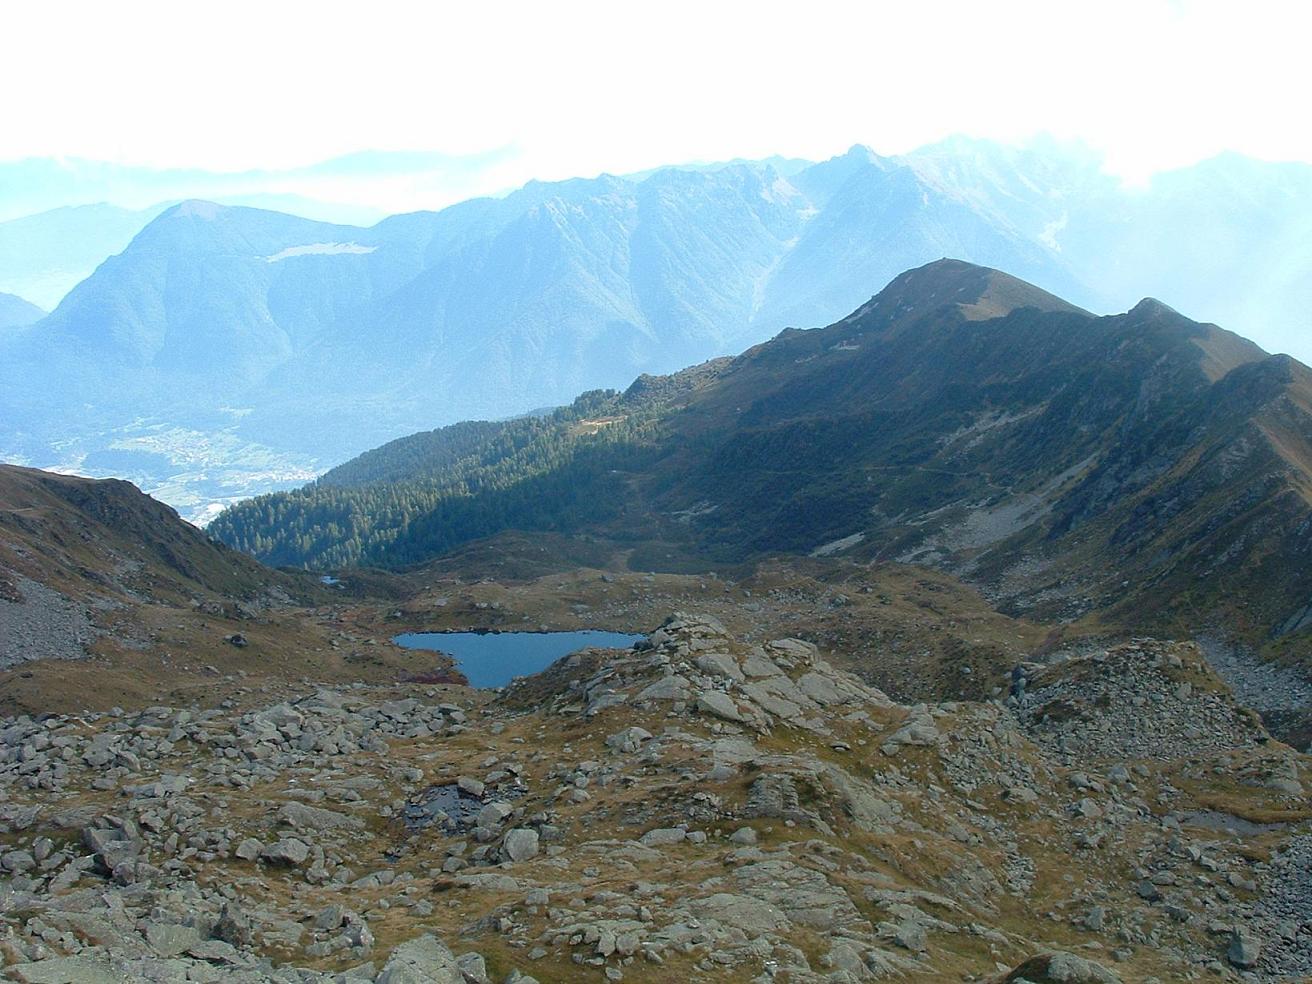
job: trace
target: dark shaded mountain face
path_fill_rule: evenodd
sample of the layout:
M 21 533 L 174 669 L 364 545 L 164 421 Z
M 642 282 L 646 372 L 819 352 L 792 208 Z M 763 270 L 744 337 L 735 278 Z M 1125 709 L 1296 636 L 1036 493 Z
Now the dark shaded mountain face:
M 1123 315 L 1099 318 L 1006 274 L 951 260 L 904 273 L 856 313 L 824 329 L 788 332 L 741 355 L 670 377 L 643 377 L 624 394 L 595 394 L 550 418 L 505 422 L 484 433 L 456 427 L 396 442 L 300 491 L 259 499 L 226 512 L 212 529 L 227 541 L 278 563 L 415 563 L 470 539 L 513 528 L 588 533 L 631 544 L 635 568 L 703 567 L 789 552 L 931 564 L 968 577 L 1013 610 L 1066 619 L 1093 613 L 1110 620 L 1161 626 L 1174 620 L 1234 627 L 1255 638 L 1280 638 L 1312 623 L 1312 373 L 1215 326 L 1195 323 L 1150 298 Z
M 33 324 L 45 316 L 45 311 L 20 297 L 10 294 L 0 292 L 0 329 L 24 327 Z

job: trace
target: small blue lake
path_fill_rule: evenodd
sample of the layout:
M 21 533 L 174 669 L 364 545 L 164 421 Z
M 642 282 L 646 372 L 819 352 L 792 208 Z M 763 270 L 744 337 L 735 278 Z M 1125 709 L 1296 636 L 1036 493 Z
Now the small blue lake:
M 505 686 L 515 677 L 539 672 L 566 655 L 588 647 L 627 648 L 644 637 L 639 635 L 589 630 L 572 632 L 405 633 L 394 637 L 392 642 L 407 648 L 436 651 L 452 656 L 473 687 L 492 688 Z

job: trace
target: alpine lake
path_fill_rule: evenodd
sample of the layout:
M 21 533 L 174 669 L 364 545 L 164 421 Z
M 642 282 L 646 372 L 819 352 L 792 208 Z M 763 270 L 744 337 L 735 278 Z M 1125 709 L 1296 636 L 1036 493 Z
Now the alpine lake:
M 596 630 L 566 632 L 426 632 L 406 633 L 395 636 L 392 642 L 407 648 L 440 652 L 453 658 L 472 686 L 479 688 L 497 688 L 505 686 L 514 678 L 540 672 L 562 657 L 586 648 L 628 648 L 644 636 Z

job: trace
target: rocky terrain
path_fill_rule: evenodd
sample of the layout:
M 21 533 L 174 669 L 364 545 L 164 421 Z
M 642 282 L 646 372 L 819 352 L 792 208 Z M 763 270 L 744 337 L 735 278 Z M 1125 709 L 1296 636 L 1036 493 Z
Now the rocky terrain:
M 519 982 L 698 979 L 736 981 L 1056 981 L 1299 980 L 1312 972 L 1308 759 L 1272 738 L 1211 671 L 1196 646 L 1146 641 L 1069 648 L 1017 665 L 996 697 L 905 705 L 841 669 L 811 642 L 733 632 L 712 616 L 675 614 L 631 650 L 584 650 L 499 692 L 427 685 L 317 685 L 139 710 L 11 717 L 0 721 L 0 943 L 7 979 L 30 982 L 166 981 Z

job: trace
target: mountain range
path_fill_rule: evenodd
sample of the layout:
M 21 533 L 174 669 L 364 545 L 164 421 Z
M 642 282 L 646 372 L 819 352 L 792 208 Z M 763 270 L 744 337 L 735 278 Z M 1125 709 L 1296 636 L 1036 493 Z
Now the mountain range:
M 9 460 L 88 473 L 127 475 L 199 521 L 239 497 L 296 484 L 326 467 L 398 435 L 467 418 L 498 418 L 565 403 L 583 389 L 624 386 L 639 373 L 664 373 L 768 339 L 785 327 L 825 324 L 843 316 L 902 270 L 947 255 L 1009 271 L 1090 310 L 1116 309 L 1151 291 L 1187 312 L 1202 313 L 1291 349 L 1304 343 L 1309 296 L 1306 234 L 1312 227 L 1312 168 L 1223 158 L 1159 178 L 1144 189 L 1127 189 L 1101 172 L 1095 159 L 1053 145 L 1021 150 L 959 139 L 894 159 L 860 148 L 822 163 L 775 160 L 528 185 L 501 199 L 474 199 L 438 212 L 396 216 L 368 228 L 327 224 L 267 211 L 190 201 L 167 209 L 73 289 L 45 320 L 0 340 L 1 455 Z
M 357 193 L 401 180 L 417 193 L 446 189 L 446 202 L 472 196 L 473 175 L 506 157 L 504 151 L 462 158 L 423 152 L 361 152 L 309 165 L 240 171 L 211 170 L 197 167 L 163 168 L 73 157 L 33 157 L 0 161 L 0 222 L 73 207 L 104 203 L 130 211 L 157 208 L 159 203 L 173 203 L 195 197 L 286 211 L 328 221 L 370 224 L 388 213 Z
M 978 584 L 1005 611 L 1056 620 L 1101 619 L 1142 629 L 1217 629 L 1280 648 L 1312 626 L 1312 370 L 1286 356 L 1270 356 L 1250 341 L 1146 298 L 1125 314 L 1099 317 L 1008 274 L 947 259 L 907 272 L 849 316 L 824 329 L 788 331 L 734 359 L 717 360 L 668 377 L 641 376 L 625 393 L 594 392 L 547 417 L 452 427 L 396 441 L 330 472 L 302 490 L 263 497 L 230 509 L 211 525 L 212 534 L 271 563 L 315 566 L 365 564 L 399 567 L 426 561 L 474 539 L 517 529 L 598 537 L 623 546 L 635 570 L 684 570 L 755 562 L 779 552 L 934 565 Z

